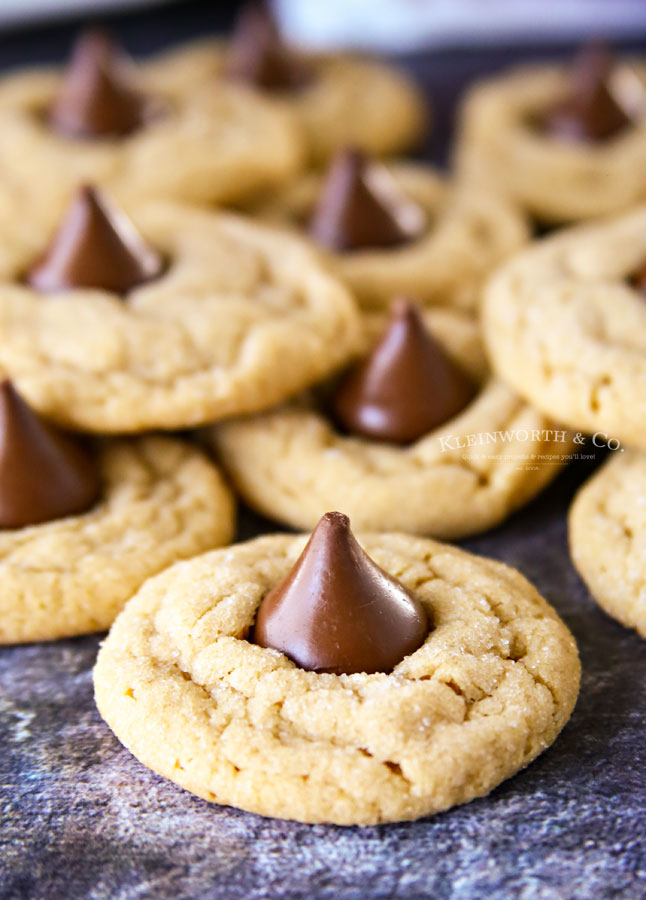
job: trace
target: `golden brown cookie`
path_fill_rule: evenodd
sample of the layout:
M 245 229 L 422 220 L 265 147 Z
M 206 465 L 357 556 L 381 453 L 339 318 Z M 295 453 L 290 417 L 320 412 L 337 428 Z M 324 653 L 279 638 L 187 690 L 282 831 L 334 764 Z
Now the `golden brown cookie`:
M 262 97 L 268 97 L 287 111 L 296 119 L 304 136 L 311 164 L 318 166 L 324 165 L 339 148 L 351 144 L 376 155 L 389 155 L 406 150 L 417 143 L 428 122 L 428 104 L 408 78 L 393 66 L 358 54 L 300 54 L 311 76 L 299 89 L 291 91 L 262 91 Z M 183 92 L 233 80 L 226 77 L 227 43 L 206 39 L 163 54 L 150 64 L 154 79 Z
M 483 795 L 525 766 L 553 742 L 571 714 L 578 691 L 580 668 L 574 639 L 553 610 L 517 571 L 447 546 L 409 536 L 363 534 L 358 539 L 372 559 L 404 585 L 426 609 L 434 625 L 422 645 L 385 674 L 335 675 L 303 670 L 282 653 L 249 642 L 249 632 L 263 597 L 285 577 L 304 547 L 305 536 L 266 536 L 178 564 L 145 584 L 117 620 L 101 650 L 94 673 L 96 702 L 107 724 L 142 763 L 204 799 L 266 815 L 315 822 L 364 825 L 422 817 Z
M 478 327 L 472 318 L 452 310 L 427 310 L 424 318 L 429 331 L 478 386 L 474 397 L 463 410 L 411 443 L 401 445 L 350 435 L 341 431 L 317 398 L 307 397 L 264 414 L 227 421 L 209 430 L 207 438 L 246 503 L 271 518 L 299 528 L 312 528 L 324 511 L 342 507 L 351 517 L 357 528 L 387 531 L 398 530 L 444 538 L 457 538 L 493 527 L 539 492 L 559 471 L 571 449 L 571 439 L 562 428 L 529 406 L 501 381 L 489 374 L 483 354 Z M 385 323 L 383 317 L 372 316 L 366 326 L 366 346 L 372 344 Z
M 151 428 L 178 428 L 207 423 L 227 415 L 268 408 L 343 364 L 356 348 L 359 326 L 354 304 L 347 291 L 325 271 L 306 243 L 240 218 L 166 203 L 141 203 L 128 208 L 145 241 L 168 262 L 164 272 L 123 296 L 106 290 L 75 289 L 44 295 L 22 283 L 24 272 L 42 255 L 61 216 L 52 214 L 47 223 L 33 220 L 28 235 L 9 233 L 3 259 L 0 254 L 0 369 L 9 374 L 22 394 L 38 410 L 56 422 L 82 430 L 102 432 L 136 432 Z
M 581 488 L 574 501 L 569 514 L 569 532 L 570 550 L 574 564 L 600 606 L 610 615 L 626 626 L 634 629 L 646 639 L 646 455 L 643 451 L 628 450 L 616 451 L 600 470 Z
M 533 405 L 569 427 L 592 433 L 600 431 L 607 437 L 646 448 L 646 306 L 643 289 L 639 287 L 639 274 L 646 265 L 646 207 L 641 207 L 620 217 L 561 231 L 555 236 L 532 245 L 503 266 L 490 281 L 484 295 L 483 320 L 485 339 L 494 370 Z
M 483 187 L 465 186 L 443 177 L 428 166 L 400 161 L 388 164 L 386 174 L 393 179 L 393 188 L 419 208 L 425 220 L 421 233 L 411 240 L 392 247 L 358 249 L 345 252 L 335 252 L 320 248 L 327 263 L 352 291 L 364 309 L 385 309 L 395 294 L 406 293 L 428 306 L 447 306 L 471 311 L 477 307 L 483 281 L 492 270 L 527 241 L 529 236 L 526 220 L 514 205 Z M 307 234 L 309 221 L 324 182 L 323 175 L 311 173 L 302 176 L 274 196 L 252 207 L 251 211 L 260 218 Z
M 457 167 L 460 174 L 475 183 L 497 188 L 540 220 L 550 223 L 580 220 L 623 211 L 646 199 L 646 115 L 641 115 L 626 129 L 604 141 L 584 142 L 556 137 L 540 129 L 540 118 L 563 101 L 568 89 L 567 67 L 542 65 L 521 68 L 476 84 L 468 93 L 461 112 L 461 125 L 456 154 Z M 628 64 L 628 72 L 619 73 L 628 82 L 625 87 L 631 96 L 646 89 L 646 66 L 642 61 Z
M 168 199 L 205 204 L 238 201 L 251 193 L 286 182 L 298 170 L 303 156 L 301 131 L 288 110 L 244 86 L 221 81 L 190 87 L 156 75 L 156 67 L 144 64 L 130 76 L 135 88 L 155 105 L 157 111 L 139 127 L 124 135 L 82 137 L 55 131 L 47 115 L 63 86 L 63 70 L 51 68 L 26 69 L 0 78 L 0 163 L 5 177 L 37 209 L 59 208 L 80 183 L 90 182 L 108 189 L 123 202 L 139 199 Z
M 99 470 L 102 482 L 100 498 L 86 512 L 28 527 L 5 529 L 0 533 L 0 644 L 52 639 L 99 631 L 109 626 L 127 599 L 147 579 L 175 561 L 226 543 L 232 539 L 234 523 L 234 501 L 217 468 L 193 446 L 175 439 L 151 437 L 130 441 L 103 441 L 98 444 Z

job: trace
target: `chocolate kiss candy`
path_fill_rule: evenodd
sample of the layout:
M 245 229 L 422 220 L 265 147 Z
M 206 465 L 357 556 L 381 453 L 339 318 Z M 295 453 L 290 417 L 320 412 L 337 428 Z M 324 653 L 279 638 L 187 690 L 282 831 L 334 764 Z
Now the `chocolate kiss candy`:
M 579 141 L 602 141 L 613 137 L 631 124 L 633 118 L 613 84 L 618 68 L 608 48 L 598 44 L 591 44 L 583 49 L 575 60 L 571 75 L 570 97 L 562 104 L 547 114 L 546 125 L 549 132 L 556 137 L 566 140 Z
M 402 297 L 394 305 L 390 324 L 369 357 L 350 370 L 340 382 L 333 396 L 331 407 L 332 414 L 342 427 L 355 434 L 373 439 L 405 444 L 416 440 L 459 413 L 473 397 L 476 387 L 445 353 L 441 347 L 426 330 L 415 305 Z
M 76 43 L 59 92 L 49 111 L 49 121 L 52 128 L 60 134 L 75 138 L 124 136 L 137 129 L 146 119 L 146 101 L 129 83 L 124 57 L 114 45 L 109 36 L 98 30 L 83 32 Z
M 646 296 L 646 262 L 641 267 L 628 278 L 629 284 L 638 291 L 639 291 Z
M 369 248 L 388 248 L 412 241 L 422 234 L 426 226 L 426 218 L 422 209 L 402 193 L 386 169 L 379 163 L 368 159 L 359 150 L 348 148 L 337 153 L 331 165 L 309 225 L 309 233 L 321 245 L 333 251 L 348 251 Z
M 321 518 L 309 541 L 289 575 L 263 599 L 258 611 L 254 631 L 254 643 L 282 651 L 303 669 L 338 674 L 388 672 L 406 656 L 416 650 L 426 638 L 430 625 L 425 609 L 398 581 L 390 576 L 371 560 L 352 535 L 349 518 L 339 512 L 329 512 Z
M 121 213 L 110 208 L 94 189 L 88 186 L 80 188 L 53 240 L 44 255 L 27 274 L 26 281 L 35 290 L 46 293 L 75 288 L 95 288 L 122 294 L 158 276 L 163 269 L 163 260 L 158 253 L 146 245 L 130 221 Z
M 283 41 L 276 24 L 266 6 L 261 3 L 251 3 L 244 6 L 238 18 L 230 43 L 225 73 L 229 76 L 268 90 L 294 90 L 304 86 L 312 77 L 312 72 L 289 48 Z
M 35 414 L 15 390 L 10 382 L 6 380 L 0 383 L 0 528 L 19 528 L 79 513 L 89 508 L 97 498 L 100 490 L 100 480 L 92 459 L 80 443 L 71 436 L 46 423 Z

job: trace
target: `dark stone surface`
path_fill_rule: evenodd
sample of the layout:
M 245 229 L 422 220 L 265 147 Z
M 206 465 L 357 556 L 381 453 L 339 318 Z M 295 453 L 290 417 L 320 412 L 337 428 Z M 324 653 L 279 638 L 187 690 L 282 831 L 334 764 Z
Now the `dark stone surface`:
M 146 770 L 123 749 L 99 718 L 92 699 L 91 671 L 100 638 L 93 637 L 0 650 L 0 900 L 132 900 L 151 897 L 161 900 L 274 900 L 388 900 L 502 898 L 557 900 L 600 898 L 641 898 L 646 896 L 646 692 L 646 644 L 599 612 L 572 568 L 567 557 L 565 514 L 575 487 L 592 471 L 593 463 L 574 463 L 544 495 L 493 533 L 464 542 L 465 548 L 510 562 L 532 579 L 573 630 L 580 648 L 584 671 L 581 696 L 572 719 L 555 745 L 527 769 L 481 800 L 421 822 L 362 829 L 303 825 L 272 820 L 206 804 Z M 458 87 L 475 75 L 517 57 L 520 51 L 475 53 L 464 51 L 415 58 L 413 67 L 438 98 L 440 131 L 427 149 L 439 160 L 446 145 L 451 104 Z M 204 4 L 187 3 L 180 7 L 119 21 L 131 45 L 142 50 L 198 31 Z M 21 60 L 59 57 L 70 36 L 67 28 L 27 32 L 0 39 L 0 57 L 8 64 Z M 241 536 L 255 534 L 267 524 L 246 513 L 241 524 Z

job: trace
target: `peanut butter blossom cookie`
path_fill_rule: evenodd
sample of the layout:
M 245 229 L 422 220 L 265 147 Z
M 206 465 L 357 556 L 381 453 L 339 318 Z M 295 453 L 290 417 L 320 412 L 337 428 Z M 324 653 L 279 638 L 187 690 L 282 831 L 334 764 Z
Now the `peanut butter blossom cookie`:
M 38 418 L 7 380 L 0 384 L 0 643 L 14 643 L 82 634 L 107 628 L 128 598 L 149 577 L 176 561 L 230 541 L 233 530 L 233 500 L 216 468 L 197 450 L 178 440 L 151 437 L 130 441 L 101 440 L 92 446 Z
M 607 49 L 596 45 L 583 49 L 570 70 L 554 66 L 530 67 L 502 75 L 473 87 L 464 104 L 457 157 L 460 174 L 503 190 L 541 220 L 548 222 L 574 221 L 622 211 L 646 199 L 646 63 L 615 60 Z
M 332 270 L 350 287 L 364 309 L 385 309 L 396 292 L 412 293 L 424 305 L 445 306 L 473 310 L 477 305 L 483 280 L 494 268 L 528 240 L 527 221 L 511 203 L 481 187 L 455 185 L 424 165 L 400 162 L 385 165 L 350 147 L 337 152 L 326 174 L 308 173 L 274 196 L 258 203 L 251 209 L 259 218 L 290 227 L 310 237 L 320 248 Z
M 266 6 L 251 3 L 242 10 L 230 41 L 205 40 L 163 55 L 153 64 L 155 76 L 183 91 L 225 83 L 247 85 L 291 113 L 297 121 L 305 138 L 311 164 L 324 164 L 336 150 L 350 142 L 374 154 L 391 154 L 408 149 L 418 141 L 428 119 L 427 105 L 411 82 L 394 67 L 362 56 L 336 53 L 332 55 L 299 52 L 284 42 Z
M 631 213 L 596 224 L 568 229 L 521 252 L 492 278 L 486 290 L 483 313 L 485 338 L 494 369 L 518 392 L 539 409 L 573 429 L 591 432 L 601 431 L 615 439 L 646 449 L 646 207 L 641 207 Z
M 155 67 L 135 67 L 104 33 L 88 32 L 80 37 L 66 70 L 35 69 L 4 76 L 0 80 L 0 161 L 4 178 L 15 184 L 36 208 L 60 207 L 80 182 L 89 181 L 107 187 L 122 200 L 137 198 L 166 198 L 200 203 L 238 201 L 250 192 L 285 182 L 301 164 L 302 138 L 290 113 L 241 84 L 221 81 L 185 90 L 171 80 L 156 78 Z
M 402 298 L 394 305 L 391 320 L 373 346 L 368 335 L 364 358 L 319 392 L 258 416 L 226 422 L 209 430 L 206 436 L 241 494 L 249 504 L 271 518 L 297 527 L 312 528 L 325 509 L 342 505 L 361 529 L 397 530 L 453 539 L 492 527 L 530 499 L 557 473 L 572 444 L 566 432 L 522 401 L 511 389 L 488 373 L 474 320 L 451 310 L 430 310 L 423 316 L 410 301 Z
M 646 453 L 636 450 L 626 450 L 615 454 L 578 492 L 569 515 L 569 535 L 571 555 L 577 569 L 601 607 L 611 616 L 646 638 Z
M 483 795 L 528 764 L 553 742 L 571 714 L 577 696 L 580 671 L 575 641 L 553 610 L 519 572 L 428 540 L 393 534 L 352 536 L 346 515 L 327 513 L 310 536 L 268 536 L 180 563 L 145 584 L 120 615 L 100 652 L 94 675 L 98 710 L 119 738 L 145 765 L 205 799 L 266 815 L 312 822 L 360 825 L 419 818 Z
M 94 189 L 82 187 L 61 220 L 44 227 L 34 223 L 29 236 L 12 235 L 9 249 L 0 260 L 0 367 L 11 376 L 30 403 L 54 422 L 87 431 L 135 432 L 151 428 L 175 428 L 207 423 L 224 416 L 266 408 L 317 380 L 343 363 L 356 348 L 359 332 L 358 316 L 349 293 L 325 271 L 305 243 L 238 218 L 165 203 L 141 203 L 132 207 L 134 224 Z

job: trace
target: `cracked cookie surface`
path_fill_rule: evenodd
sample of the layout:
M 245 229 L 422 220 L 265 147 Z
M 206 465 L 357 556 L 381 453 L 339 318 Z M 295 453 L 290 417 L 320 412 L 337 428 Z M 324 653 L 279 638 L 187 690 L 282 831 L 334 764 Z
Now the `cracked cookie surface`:
M 99 501 L 87 512 L 38 525 L 0 531 L 0 645 L 84 634 L 107 628 L 128 599 L 146 579 L 172 563 L 228 542 L 232 538 L 234 525 L 234 501 L 218 470 L 196 448 L 179 440 L 151 437 L 128 441 L 103 441 L 96 445 L 103 488 Z
M 569 537 L 571 554 L 574 564 L 600 606 L 611 616 L 626 626 L 634 629 L 646 639 L 646 452 L 628 449 L 623 452 L 616 452 L 604 465 L 579 491 L 569 512 Z
M 626 215 L 596 224 L 568 229 L 521 252 L 492 277 L 485 291 L 483 307 L 484 334 L 492 365 L 501 377 L 539 409 L 573 429 L 603 434 L 646 449 L 646 305 L 643 293 L 630 285 L 629 278 L 646 263 L 646 206 Z
M 307 386 L 344 363 L 355 348 L 359 332 L 358 314 L 347 290 L 325 271 L 306 243 L 236 217 L 162 203 L 148 203 L 127 209 L 146 241 L 164 255 L 169 264 L 165 274 L 122 297 L 104 291 L 77 289 L 45 297 L 20 283 L 20 276 L 47 243 L 57 222 L 32 227 L 29 237 L 14 234 L 0 260 L 0 369 L 9 374 L 31 405 L 58 423 L 83 430 L 115 433 L 136 432 L 151 428 L 182 428 L 209 422 L 225 416 L 265 408 Z
M 223 83 L 187 88 L 159 76 L 144 64 L 137 73 L 137 83 L 144 94 L 161 102 L 161 113 L 130 135 L 119 139 L 81 140 L 61 136 L 48 127 L 45 114 L 60 87 L 61 73 L 54 70 L 28 70 L 0 78 L 1 163 L 7 181 L 17 186 L 27 203 L 46 209 L 63 205 L 80 183 L 91 183 L 109 189 L 122 203 L 138 199 L 167 199 L 199 203 L 221 203 L 238 201 L 253 192 L 286 182 L 301 165 L 303 153 L 300 130 L 288 111 L 241 86 Z
M 602 143 L 568 143 L 540 133 L 533 119 L 561 102 L 568 87 L 568 76 L 564 68 L 540 66 L 521 69 L 486 81 L 471 89 L 463 105 L 456 163 L 460 175 L 475 183 L 497 187 L 542 221 L 559 223 L 618 213 L 646 200 L 646 117 L 613 139 Z M 629 66 L 635 76 L 646 86 L 646 65 L 642 62 Z
M 262 597 L 285 576 L 303 548 L 306 536 L 268 536 L 180 563 L 145 584 L 119 616 L 99 654 L 94 676 L 96 698 L 101 714 L 120 739 L 142 763 L 204 799 L 271 816 L 348 825 L 414 819 L 481 796 L 526 765 L 552 743 L 570 715 L 576 701 L 580 671 L 575 641 L 554 611 L 516 570 L 434 542 L 402 535 L 357 535 L 368 555 L 415 594 L 430 611 L 436 625 L 420 648 L 400 662 L 390 674 L 328 675 L 301 670 L 279 651 L 262 648 L 246 640 Z
M 427 219 L 426 229 L 419 238 L 401 247 L 359 250 L 343 253 L 320 251 L 333 270 L 350 288 L 364 309 L 384 309 L 398 293 L 408 294 L 422 304 L 472 310 L 478 306 L 483 279 L 498 265 L 527 242 L 529 235 L 527 223 L 518 209 L 508 201 L 481 187 L 462 188 L 425 166 L 401 162 L 388 163 L 388 169 L 398 189 L 420 207 Z M 251 210 L 262 219 L 302 230 L 310 217 L 323 182 L 323 176 L 312 173 L 301 176 L 270 199 L 259 203 Z
M 388 155 L 409 149 L 417 143 L 430 118 L 426 101 L 408 78 L 396 68 L 365 56 L 337 53 L 333 55 L 306 54 L 303 61 L 312 74 L 311 81 L 293 92 L 262 93 L 287 110 L 295 118 L 305 139 L 310 163 L 316 166 L 324 165 L 337 150 L 347 145 L 353 145 L 375 155 Z M 210 88 L 217 82 L 222 82 L 226 59 L 226 43 L 207 39 L 163 54 L 147 65 L 156 82 L 185 92 L 196 86 Z
M 397 530 L 454 539 L 493 527 L 539 492 L 558 472 L 571 448 L 570 437 L 549 419 L 532 409 L 501 381 L 489 376 L 480 341 L 478 326 L 472 318 L 452 310 L 434 309 L 424 312 L 425 323 L 458 364 L 481 384 L 477 396 L 458 416 L 406 447 L 347 436 L 309 399 L 256 416 L 228 421 L 209 429 L 207 438 L 245 501 L 268 517 L 299 528 L 313 528 L 321 515 L 329 509 L 343 508 L 357 528 L 388 531 Z M 375 341 L 384 319 L 373 315 L 365 319 L 366 343 Z

